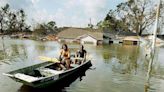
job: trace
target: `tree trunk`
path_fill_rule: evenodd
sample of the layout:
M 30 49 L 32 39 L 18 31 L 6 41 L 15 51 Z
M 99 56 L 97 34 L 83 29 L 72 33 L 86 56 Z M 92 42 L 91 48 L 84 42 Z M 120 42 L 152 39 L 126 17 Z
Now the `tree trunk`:
M 4 24 L 0 23 L 1 27 L 0 31 L 3 35 L 3 25 Z
M 140 24 L 136 23 L 135 30 L 137 35 L 139 35 L 140 31 L 139 29 L 139 25 Z
M 143 35 L 142 34 L 142 31 L 144 30 L 140 30 L 139 32 L 139 36 Z
M 139 25 L 139 36 L 141 36 L 143 31 L 142 26 L 143 25 Z

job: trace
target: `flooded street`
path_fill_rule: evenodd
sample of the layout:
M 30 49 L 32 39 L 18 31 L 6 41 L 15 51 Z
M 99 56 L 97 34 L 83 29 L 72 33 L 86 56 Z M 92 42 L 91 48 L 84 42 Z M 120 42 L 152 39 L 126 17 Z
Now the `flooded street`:
M 78 78 L 73 82 L 69 85 L 65 87 L 60 89 L 59 91 L 74 92 L 164 92 L 164 56 L 163 58 L 164 52 L 164 46 L 156 48 L 155 62 L 153 64 L 149 87 L 145 87 L 147 70 L 148 66 L 148 62 L 145 58 L 145 52 L 143 47 L 137 46 L 126 45 L 116 44 L 115 45 L 111 44 L 112 45 L 102 45 L 98 46 L 88 45 L 84 45 L 86 50 L 92 58 L 92 65 L 91 69 L 87 70 L 81 80 Z M 38 56 L 58 57 L 58 56 L 61 45 L 57 42 L 51 41 L 46 42 L 29 40 L 21 40 L 5 38 L 4 40 L 0 39 L 0 92 L 29 92 L 36 91 L 24 86 L 20 83 L 14 81 L 7 77 L 2 75 L 2 73 L 32 65 L 44 62 L 39 60 Z M 68 46 L 71 50 L 72 55 L 79 48 L 79 44 L 68 44 Z M 54 92 L 56 91 L 52 90 Z M 44 90 L 40 91 L 41 92 Z

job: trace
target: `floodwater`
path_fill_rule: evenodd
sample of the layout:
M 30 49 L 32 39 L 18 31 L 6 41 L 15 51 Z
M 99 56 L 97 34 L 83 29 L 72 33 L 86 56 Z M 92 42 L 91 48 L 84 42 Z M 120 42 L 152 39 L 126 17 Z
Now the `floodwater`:
M 23 40 L 5 38 L 4 40 L 0 39 L 0 92 L 63 92 L 61 91 L 68 92 L 164 92 L 164 46 L 156 48 L 155 60 L 152 67 L 152 71 L 148 86 L 150 87 L 145 86 L 146 82 L 146 76 L 148 68 L 148 62 L 145 58 L 145 52 L 143 46 L 134 46 L 117 44 L 96 46 L 90 45 L 84 45 L 88 53 L 92 59 L 92 67 L 83 73 L 86 76 L 78 77 L 71 82 L 64 86 L 57 89 L 55 89 L 55 85 L 52 90 L 46 89 L 43 90 L 39 89 L 35 89 L 14 81 L 7 77 L 2 75 L 2 73 L 17 69 L 36 64 L 43 62 L 38 59 L 38 56 L 58 57 L 59 52 L 61 45 L 60 43 L 52 41 L 42 42 L 43 41 Z M 68 44 L 68 46 L 71 50 L 72 55 L 78 48 L 80 46 L 77 44 Z

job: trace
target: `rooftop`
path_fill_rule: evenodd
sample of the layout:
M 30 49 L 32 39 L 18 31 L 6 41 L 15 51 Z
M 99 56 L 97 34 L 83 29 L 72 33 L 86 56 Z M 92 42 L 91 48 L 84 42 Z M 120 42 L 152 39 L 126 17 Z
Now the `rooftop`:
M 103 33 L 99 30 L 95 29 L 91 29 L 79 28 L 75 28 L 72 27 L 68 28 L 58 33 L 57 36 L 60 38 L 74 39 L 80 36 L 85 35 L 89 35 L 93 37 L 98 40 L 103 40 Z

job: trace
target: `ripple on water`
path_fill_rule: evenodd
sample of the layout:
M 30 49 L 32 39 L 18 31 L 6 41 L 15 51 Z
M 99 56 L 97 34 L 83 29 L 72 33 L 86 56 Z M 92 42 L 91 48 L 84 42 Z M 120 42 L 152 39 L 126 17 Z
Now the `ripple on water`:
M 0 88 L 4 88 L 0 90 L 0 92 L 45 92 L 49 91 L 50 92 L 57 91 L 62 92 L 60 91 L 75 92 L 144 92 L 144 87 L 146 79 L 145 78 L 147 70 L 146 70 L 148 65 L 147 64 L 144 60 L 144 58 L 140 53 L 144 52 L 140 48 L 136 46 L 116 45 L 109 45 L 97 46 L 85 45 L 85 47 L 88 53 L 91 54 L 92 58 L 93 58 L 92 63 L 94 68 L 96 69 L 91 70 L 87 70 L 86 74 L 87 75 L 83 77 L 81 82 L 79 78 L 68 86 L 58 89 L 53 89 L 53 91 L 51 91 L 47 89 L 43 90 L 30 88 L 23 86 L 19 83 L 15 82 L 12 80 L 0 74 Z M 11 63 L 9 64 L 2 62 L 0 62 L 0 73 L 1 73 L 21 68 L 42 62 L 37 59 L 38 56 L 43 55 L 53 57 L 57 56 L 61 45 L 59 44 L 60 43 L 48 41 L 50 42 L 44 42 L 28 40 L 17 40 L 10 39 L 5 41 L 5 45 L 7 49 L 7 58 L 5 59 L 9 59 L 11 60 L 5 62 Z M 157 68 L 152 71 L 156 71 L 155 73 L 159 75 L 161 77 L 156 77 L 151 79 L 150 87 L 149 91 L 152 92 L 164 92 L 163 86 L 164 82 L 161 76 L 163 77 L 164 75 L 164 64 L 163 62 L 164 48 L 159 49 L 158 61 L 159 59 L 159 64 L 156 64 Z M 68 44 L 72 51 L 76 51 L 76 50 L 79 46 L 79 44 Z M 3 57 L 0 53 L 0 58 Z

